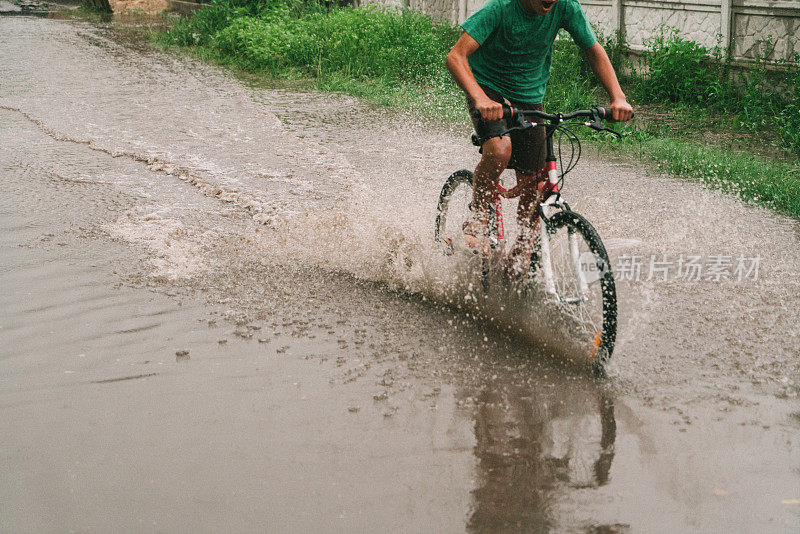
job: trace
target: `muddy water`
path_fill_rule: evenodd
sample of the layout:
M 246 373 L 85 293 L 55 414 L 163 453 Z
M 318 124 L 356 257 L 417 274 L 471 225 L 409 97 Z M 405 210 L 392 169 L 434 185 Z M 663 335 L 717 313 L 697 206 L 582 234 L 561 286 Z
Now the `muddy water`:
M 109 28 L 71 22 L 0 17 L 0 138 L 2 253 L 0 257 L 0 454 L 0 524 L 3 530 L 158 531 L 256 530 L 283 531 L 796 531 L 800 525 L 798 379 L 800 231 L 796 222 L 689 183 L 589 154 L 566 185 L 575 209 L 586 214 L 608 240 L 614 265 L 635 257 L 644 263 L 638 279 L 620 280 L 620 339 L 607 382 L 597 383 L 550 356 L 558 342 L 535 328 L 507 333 L 512 317 L 536 313 L 513 302 L 497 303 L 492 325 L 473 320 L 469 301 L 470 265 L 443 259 L 430 243 L 437 190 L 447 173 L 477 161 L 462 133 L 365 105 L 352 98 L 264 87 L 191 60 L 153 51 Z M 681 256 L 759 257 L 759 276 L 735 280 L 678 280 L 673 271 L 649 277 L 649 260 L 675 261 Z

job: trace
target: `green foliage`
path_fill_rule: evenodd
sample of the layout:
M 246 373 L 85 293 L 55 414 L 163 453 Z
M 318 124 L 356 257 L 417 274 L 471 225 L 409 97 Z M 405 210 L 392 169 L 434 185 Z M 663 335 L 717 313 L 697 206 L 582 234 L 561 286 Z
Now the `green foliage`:
M 566 33 L 562 31 L 554 45 L 550 77 L 545 102 L 548 110 L 561 111 L 572 109 L 582 109 L 597 105 L 599 100 L 588 63 Z
M 103 20 L 108 18 L 113 12 L 108 0 L 82 0 L 76 12 L 77 15 L 84 17 L 90 20 Z
M 741 97 L 737 102 L 732 102 L 738 112 L 737 122 L 740 127 L 748 129 L 761 129 L 774 124 L 776 118 L 781 112 L 786 103 L 784 96 L 780 91 L 781 80 L 778 73 L 772 74 L 768 71 L 767 57 L 769 53 L 763 51 L 756 55 L 754 65 L 745 72 L 743 77 L 744 83 L 740 92 Z M 770 50 L 775 47 L 770 39 L 760 43 L 762 50 Z
M 178 19 L 170 30 L 159 37 L 158 41 L 165 45 L 190 46 L 208 46 L 216 35 L 239 19 L 249 17 L 260 17 L 266 20 L 280 19 L 284 20 L 324 10 L 322 5 L 314 1 L 292 0 L 213 0 L 212 3 L 195 12 L 192 16 Z
M 317 3 L 301 3 L 275 0 L 244 4 L 239 0 L 223 0 L 198 12 L 194 17 L 180 21 L 161 41 L 186 47 L 195 45 L 208 47 L 220 61 L 234 64 L 244 69 L 264 72 L 281 77 L 308 76 L 323 78 L 337 75 L 360 79 L 381 77 L 391 84 L 422 83 L 438 77 L 444 68 L 444 57 L 459 35 L 450 24 L 437 23 L 428 17 L 409 10 L 383 11 L 373 7 L 328 9 Z
M 779 134 L 783 145 L 787 147 L 797 154 L 800 154 L 800 67 L 794 67 L 789 73 L 787 77 L 788 86 L 791 88 L 790 99 L 778 117 Z M 795 56 L 795 62 L 800 64 L 800 56 Z
M 768 38 L 760 43 L 760 51 L 754 59 L 754 63 L 741 74 L 733 76 L 729 57 L 724 57 L 718 48 L 710 50 L 696 43 L 682 39 L 674 28 L 664 32 L 648 41 L 649 48 L 642 54 L 643 75 L 632 74 L 630 82 L 635 100 L 648 103 L 669 104 L 699 119 L 707 119 L 710 113 L 731 118 L 730 122 L 734 127 L 744 130 L 774 130 L 786 150 L 800 155 L 800 105 L 798 101 L 798 82 L 800 78 L 800 67 L 785 62 L 776 69 L 772 68 L 768 58 L 774 48 L 774 41 Z
M 667 101 L 677 103 L 703 104 L 712 100 L 721 94 L 721 85 L 719 77 L 719 67 L 711 59 L 709 50 L 695 42 L 682 39 L 676 29 L 655 36 L 647 42 L 649 48 L 644 52 L 642 57 L 646 72 L 645 77 L 638 80 L 637 95 L 646 102 L 663 102 Z

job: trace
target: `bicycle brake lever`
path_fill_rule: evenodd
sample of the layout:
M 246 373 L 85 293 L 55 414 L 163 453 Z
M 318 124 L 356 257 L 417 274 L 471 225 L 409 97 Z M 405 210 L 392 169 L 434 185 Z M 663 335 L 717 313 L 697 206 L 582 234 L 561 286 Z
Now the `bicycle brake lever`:
M 621 138 L 623 134 L 601 124 L 599 126 L 595 123 L 584 123 L 592 129 L 599 132 L 608 132 L 613 134 L 619 138 Z
M 518 113 L 513 116 L 512 121 L 511 127 L 513 128 L 526 129 L 532 127 L 532 124 L 525 120 L 524 114 Z
M 615 135 L 619 138 L 622 138 L 622 134 L 606 126 L 598 110 L 596 108 L 592 111 L 591 122 L 586 124 L 591 128 L 599 132 L 607 131 Z
M 613 134 L 618 138 L 622 138 L 624 136 L 619 132 L 617 131 L 607 127 L 603 127 L 601 131 L 605 131 L 609 132 Z

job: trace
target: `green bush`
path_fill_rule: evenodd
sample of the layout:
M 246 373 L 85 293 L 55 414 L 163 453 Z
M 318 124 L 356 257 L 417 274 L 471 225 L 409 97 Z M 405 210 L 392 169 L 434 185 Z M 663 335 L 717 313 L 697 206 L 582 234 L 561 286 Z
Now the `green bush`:
M 800 56 L 795 56 L 795 66 L 791 67 L 787 79 L 787 85 L 791 88 L 790 95 L 790 99 L 778 117 L 779 136 L 783 145 L 795 153 L 800 155 L 800 65 Z
M 266 20 L 286 20 L 291 18 L 324 11 L 323 5 L 313 0 L 306 1 L 302 0 L 213 0 L 210 4 L 197 11 L 191 16 L 178 19 L 170 30 L 161 36 L 159 40 L 162 44 L 182 46 L 208 46 L 217 34 L 241 18 L 252 17 L 259 17 Z
M 244 4 L 240 1 L 223 0 L 201 10 L 192 18 L 179 21 L 162 41 L 183 46 L 207 46 L 222 61 L 232 63 L 246 69 L 267 72 L 275 76 L 289 76 L 300 75 L 322 77 L 337 74 L 360 78 L 383 77 L 394 83 L 424 82 L 434 77 L 444 69 L 444 57 L 457 38 L 459 32 L 449 24 L 438 23 L 426 16 L 410 10 L 385 11 L 369 6 L 357 9 L 347 7 L 327 9 L 316 3 L 301 4 L 279 0 Z
M 761 129 L 775 124 L 775 120 L 787 103 L 785 96 L 781 91 L 786 82 L 784 73 L 779 72 L 771 73 L 767 69 L 769 51 L 775 47 L 771 38 L 759 43 L 762 51 L 755 56 L 755 63 L 743 74 L 743 85 L 740 92 L 740 99 L 733 103 L 738 112 L 738 125 L 744 128 L 753 129 Z
M 767 58 L 774 47 L 774 41 L 768 38 L 759 44 L 760 52 L 756 55 L 754 64 L 737 77 L 737 82 L 733 84 L 729 57 L 724 57 L 718 48 L 712 51 L 696 43 L 680 38 L 676 29 L 670 29 L 648 41 L 649 48 L 642 55 L 643 75 L 632 74 L 633 98 L 640 102 L 679 105 L 683 113 L 708 118 L 709 112 L 732 117 L 732 126 L 744 130 L 771 130 L 776 132 L 783 148 L 796 154 L 800 153 L 800 67 L 785 62 L 779 69 L 772 69 Z
M 709 50 L 698 43 L 681 38 L 676 30 L 672 29 L 655 36 L 647 42 L 649 48 L 643 54 L 642 58 L 646 71 L 645 77 L 639 79 L 637 86 L 637 96 L 646 102 L 668 102 L 690 104 L 705 104 L 721 94 L 721 85 L 719 77 L 719 68 L 711 59 Z

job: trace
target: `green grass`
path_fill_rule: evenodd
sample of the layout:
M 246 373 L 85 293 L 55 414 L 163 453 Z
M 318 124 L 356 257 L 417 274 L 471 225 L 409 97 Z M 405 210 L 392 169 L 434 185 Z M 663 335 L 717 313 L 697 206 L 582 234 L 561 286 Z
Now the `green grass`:
M 459 29 L 410 10 L 382 10 L 377 8 L 327 7 L 313 0 L 219 0 L 190 17 L 177 19 L 170 29 L 154 38 L 161 45 L 187 48 L 207 60 L 273 78 L 289 80 L 323 90 L 344 92 L 379 104 L 409 110 L 426 117 L 455 122 L 466 122 L 463 96 L 444 67 L 444 58 L 459 36 Z M 727 81 L 729 64 L 701 46 L 668 33 L 653 40 L 643 59 L 643 75 L 632 75 L 620 81 L 634 105 L 653 102 L 668 112 L 668 120 L 644 120 L 623 129 L 628 135 L 622 144 L 594 138 L 606 148 L 646 160 L 668 173 L 690 177 L 800 218 L 800 69 L 787 69 L 779 81 L 767 71 L 765 61 L 756 64 L 736 94 Z M 607 101 L 586 63 L 568 38 L 556 42 L 545 107 L 549 110 L 564 110 L 589 107 Z M 722 143 L 697 143 L 706 132 L 729 131 L 741 146 Z M 625 59 L 617 40 L 606 39 L 604 43 L 620 73 Z M 774 141 L 780 147 L 764 151 L 765 139 Z

